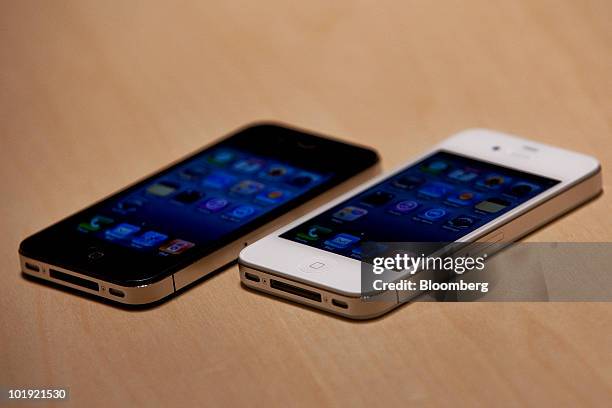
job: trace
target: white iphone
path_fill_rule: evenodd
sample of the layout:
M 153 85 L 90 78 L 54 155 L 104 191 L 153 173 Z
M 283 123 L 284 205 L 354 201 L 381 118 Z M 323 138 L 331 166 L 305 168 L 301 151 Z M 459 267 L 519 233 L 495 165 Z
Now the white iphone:
M 461 132 L 447 139 L 424 154 L 348 193 L 243 249 L 239 257 L 241 282 L 248 287 L 350 318 L 363 319 L 376 317 L 407 301 L 397 291 L 388 290 L 378 295 L 378 301 L 367 301 L 361 292 L 362 242 L 512 242 L 599 194 L 602 188 L 600 163 L 593 157 L 491 130 L 474 129 Z

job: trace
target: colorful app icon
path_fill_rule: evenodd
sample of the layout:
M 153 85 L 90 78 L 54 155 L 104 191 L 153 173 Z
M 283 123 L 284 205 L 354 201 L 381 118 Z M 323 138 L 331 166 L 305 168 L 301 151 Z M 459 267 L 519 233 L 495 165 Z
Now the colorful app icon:
M 511 187 L 506 193 L 514 197 L 521 198 L 539 190 L 540 188 L 538 185 L 526 182 L 518 182 Z
M 197 208 L 206 212 L 215 213 L 220 211 L 228 206 L 230 202 L 226 199 L 221 197 L 213 197 L 203 202 L 198 204 Z
M 272 205 L 280 203 L 287 200 L 291 195 L 291 193 L 285 190 L 277 189 L 269 189 L 264 191 L 263 191 L 256 196 L 255 201 L 261 204 L 268 205 Z
M 217 189 L 222 189 L 226 188 L 235 183 L 238 178 L 234 176 L 225 172 L 219 171 L 214 171 L 203 179 L 202 184 L 203 186 L 212 188 Z
M 226 214 L 230 219 L 235 220 L 242 220 L 250 217 L 254 215 L 256 211 L 255 207 L 248 205 L 241 205 L 236 207 L 230 211 Z
M 288 184 L 297 187 L 301 188 L 311 184 L 319 179 L 319 176 L 311 173 L 305 172 L 300 172 L 288 180 Z
M 511 204 L 511 203 L 503 199 L 499 198 L 490 198 L 477 204 L 475 208 L 478 210 L 489 213 L 496 213 L 503 210 Z
M 460 229 L 465 229 L 473 227 L 480 219 L 472 216 L 466 215 L 460 215 L 448 221 L 447 221 L 446 225 L 453 228 Z
M 78 225 L 78 230 L 85 232 L 95 232 L 99 231 L 106 226 L 107 226 L 115 222 L 112 218 L 97 215 L 93 217 L 89 222 L 83 222 Z
M 236 158 L 236 154 L 230 151 L 226 150 L 221 150 L 214 152 L 209 156 L 207 157 L 206 161 L 212 164 L 220 165 L 222 166 L 227 164 L 232 161 Z
M 453 186 L 448 184 L 436 182 L 432 182 L 426 184 L 418 190 L 418 193 L 429 198 L 437 199 L 442 197 L 446 195 L 453 190 Z
M 196 190 L 186 190 L 182 192 L 173 197 L 173 201 L 174 201 L 185 204 L 191 204 L 201 199 L 204 195 L 205 194 L 201 192 Z
M 259 174 L 260 177 L 272 180 L 279 180 L 290 174 L 293 169 L 288 166 L 276 163 L 274 163 L 270 165 L 269 164 L 268 168 L 263 171 Z
M 423 165 L 420 167 L 421 171 L 433 174 L 439 174 L 449 168 L 449 164 L 445 162 L 440 160 L 436 160 Z
M 176 183 L 166 181 L 162 181 L 154 184 L 150 186 L 146 189 L 146 192 L 152 195 L 163 197 L 167 196 L 175 192 L 180 186 Z
M 427 220 L 432 221 L 437 221 L 443 218 L 448 214 L 447 210 L 446 210 L 442 208 L 431 208 L 426 210 L 419 214 L 420 217 Z
M 369 212 L 362 208 L 357 207 L 353 206 L 347 206 L 333 214 L 333 217 L 341 220 L 348 221 L 352 221 L 357 219 L 367 214 Z
M 201 167 L 189 167 L 183 169 L 179 172 L 179 176 L 183 179 L 191 181 L 196 181 L 201 179 L 206 173 L 206 169 L 205 169 Z
M 122 223 L 104 232 L 107 239 L 124 239 L 129 237 L 139 231 L 140 231 L 140 227 L 127 223 Z
M 163 242 L 167 240 L 168 236 L 164 234 L 154 231 L 147 231 L 139 236 L 132 239 L 132 244 L 139 247 L 150 247 L 157 246 Z
M 175 239 L 160 247 L 159 250 L 165 253 L 173 255 L 178 255 L 195 246 L 195 244 L 191 242 L 179 239 Z
M 390 212 L 397 215 L 404 215 L 409 213 L 416 209 L 419 205 L 417 201 L 411 200 L 405 200 L 397 203 L 390 208 L 389 212 Z
M 465 206 L 471 205 L 481 199 L 482 195 L 471 191 L 465 190 L 459 190 L 458 192 L 453 194 L 446 198 L 446 201 L 456 205 Z
M 242 180 L 231 188 L 231 192 L 242 195 L 251 195 L 260 192 L 265 187 L 264 184 L 251 180 Z
M 405 190 L 411 190 L 423 184 L 425 180 L 424 178 L 411 175 L 405 175 L 397 178 L 392 181 L 392 185 L 397 188 Z
M 331 239 L 324 242 L 325 245 L 333 248 L 340 249 L 345 249 L 351 246 L 360 241 L 360 238 L 346 233 L 341 233 L 336 235 Z
M 383 205 L 387 203 L 393 199 L 394 195 L 390 193 L 383 191 L 377 191 L 371 194 L 370 194 L 362 199 L 361 203 L 375 207 Z
M 129 198 L 115 204 L 112 211 L 122 214 L 126 214 L 135 212 L 143 206 L 145 201 L 141 199 L 135 198 Z
M 466 168 L 462 169 L 458 169 L 451 171 L 448 175 L 449 178 L 459 181 L 464 182 L 468 182 L 478 177 L 478 173 L 476 170 L 469 168 Z
M 332 233 L 332 230 L 318 225 L 311 226 L 307 231 L 299 232 L 296 237 L 309 241 L 316 241 L 324 238 L 328 236 Z
M 250 158 L 248 159 L 240 160 L 233 165 L 233 169 L 240 172 L 247 173 L 253 173 L 261 169 L 265 164 L 263 160 L 255 158 Z
M 499 189 L 502 185 L 507 184 L 512 180 L 509 177 L 494 173 L 487 175 L 484 179 L 480 180 L 476 183 L 479 187 L 490 189 Z

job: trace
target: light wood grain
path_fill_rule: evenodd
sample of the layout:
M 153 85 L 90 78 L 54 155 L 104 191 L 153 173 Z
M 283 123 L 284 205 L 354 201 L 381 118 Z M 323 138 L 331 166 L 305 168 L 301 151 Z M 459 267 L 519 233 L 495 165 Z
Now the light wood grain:
M 388 169 L 459 129 L 488 126 L 598 156 L 603 164 L 605 189 L 612 178 L 612 9 L 610 1 L 353 1 L 236 1 L 229 2 L 83 1 L 5 1 L 0 4 L 0 169 L 3 184 L 0 211 L 2 289 L 0 293 L 0 386 L 68 386 L 73 406 L 178 406 L 285 405 L 381 406 L 385 404 L 515 406 L 525 405 L 604 406 L 612 400 L 612 310 L 609 303 L 413 304 L 372 322 L 352 323 L 242 289 L 234 266 L 151 311 L 128 312 L 21 279 L 18 268 L 17 248 L 19 240 L 242 124 L 261 118 L 277 119 L 378 148 Z M 612 237 L 612 199 L 608 193 L 528 238 L 545 241 L 610 241 Z

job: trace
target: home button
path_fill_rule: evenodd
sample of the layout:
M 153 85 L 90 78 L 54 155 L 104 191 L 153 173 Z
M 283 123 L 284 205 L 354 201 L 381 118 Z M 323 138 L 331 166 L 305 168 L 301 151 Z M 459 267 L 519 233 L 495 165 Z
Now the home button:
M 330 268 L 331 264 L 327 259 L 315 259 L 310 260 L 307 262 L 299 266 L 298 269 L 305 273 L 321 273 L 325 272 Z
M 104 252 L 101 251 L 96 249 L 94 249 L 89 252 L 88 257 L 89 260 L 93 261 L 97 260 L 101 258 L 105 255 Z
M 322 262 L 317 261 L 309 265 L 309 267 L 316 270 L 319 269 L 323 268 L 326 265 Z

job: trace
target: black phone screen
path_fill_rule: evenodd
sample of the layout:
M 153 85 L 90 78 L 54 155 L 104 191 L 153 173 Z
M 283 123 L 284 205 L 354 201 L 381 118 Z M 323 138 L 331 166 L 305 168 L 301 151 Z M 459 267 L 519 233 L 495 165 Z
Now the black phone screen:
M 408 167 L 361 193 L 285 233 L 281 237 L 297 242 L 356 259 L 375 255 L 370 253 L 364 255 L 362 243 L 406 242 L 441 243 L 453 242 L 552 187 L 559 181 L 448 152 L 439 151 Z M 369 245 L 368 250 L 385 251 L 384 245 Z
M 208 245 L 237 230 L 251 221 L 274 210 L 292 199 L 298 199 L 308 192 L 331 178 L 333 173 L 307 169 L 302 166 L 290 164 L 278 158 L 255 153 L 226 143 L 207 150 L 195 156 L 169 171 L 152 179 L 138 188 L 107 201 L 98 207 L 96 215 L 83 217 L 74 227 L 79 233 L 134 250 L 148 252 L 156 256 L 174 256 Z
M 284 127 L 262 125 L 245 129 L 130 187 L 72 216 L 24 241 L 22 252 L 49 262 L 100 276 L 107 280 L 141 280 L 199 259 L 375 163 L 378 157 L 372 151 Z M 93 252 L 103 254 L 99 259 L 90 259 Z

